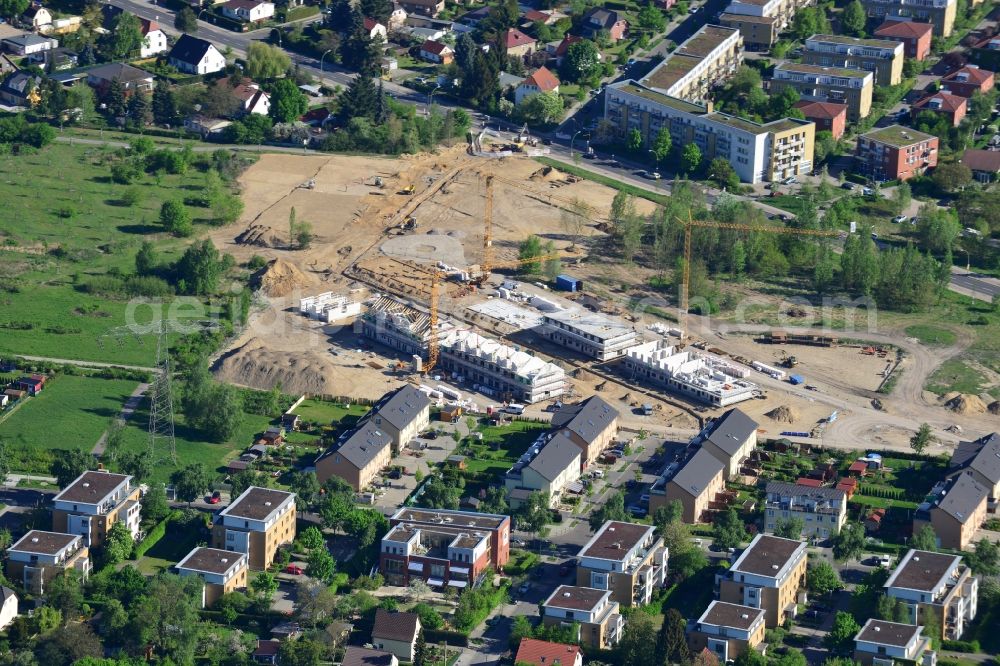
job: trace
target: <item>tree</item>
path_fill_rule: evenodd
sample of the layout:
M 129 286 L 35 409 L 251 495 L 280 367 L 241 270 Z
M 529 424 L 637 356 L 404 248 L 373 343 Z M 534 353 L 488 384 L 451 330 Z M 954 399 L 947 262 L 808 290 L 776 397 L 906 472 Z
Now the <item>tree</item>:
M 151 485 L 141 500 L 141 510 L 143 518 L 147 519 L 153 522 L 158 522 L 169 516 L 170 508 L 166 496 L 164 484 L 159 482 Z
M 625 496 L 623 492 L 617 491 L 611 495 L 605 503 L 597 510 L 592 512 L 589 518 L 589 523 L 591 531 L 595 531 L 601 527 L 606 521 L 628 521 L 629 516 L 625 508 Z
M 279 663 L 283 666 L 319 666 L 323 649 L 321 644 L 313 640 L 304 638 L 293 641 L 282 641 L 278 652 Z
M 988 539 L 982 537 L 975 545 L 974 553 L 965 557 L 974 572 L 981 576 L 996 576 L 1000 571 L 1000 545 L 992 542 Z
M 784 652 L 769 661 L 770 666 L 807 666 L 807 661 L 803 653 L 799 650 L 792 648 L 786 648 Z
M 706 647 L 701 650 L 698 654 L 694 656 L 691 662 L 691 666 L 720 666 L 720 664 L 717 656 Z
M 250 582 L 249 586 L 251 591 L 258 600 L 269 603 L 279 586 L 278 582 L 274 575 L 266 571 L 258 572 Z
M 9 18 L 15 18 L 20 16 L 27 10 L 30 5 L 30 0 L 0 0 L 0 15 Z
M 841 17 L 841 27 L 849 34 L 858 37 L 864 37 L 867 18 L 865 10 L 860 0 L 853 0 L 846 5 Z
M 455 48 L 455 61 L 464 77 L 473 70 L 477 48 L 475 42 L 469 32 L 462 32 L 456 41 Z
M 134 544 L 133 537 L 128 527 L 122 522 L 116 521 L 108 532 L 106 540 L 104 544 L 104 555 L 105 563 L 113 565 L 123 561 L 131 554 Z
M 315 500 L 318 496 L 321 488 L 315 473 L 313 472 L 301 472 L 297 471 L 292 473 L 288 483 L 289 489 L 296 494 L 296 500 L 298 504 L 300 502 L 308 508 L 313 506 Z
M 242 494 L 249 487 L 254 486 L 267 487 L 269 484 L 269 478 L 267 474 L 249 469 L 244 469 L 231 476 L 230 483 L 230 496 L 235 498 Z
M 850 613 L 842 611 L 838 611 L 835 616 L 833 626 L 829 633 L 824 639 L 824 645 L 834 652 L 840 654 L 846 654 L 853 643 L 854 638 L 861 628 L 858 623 Z
M 626 625 L 620 642 L 616 649 L 618 657 L 618 662 L 630 666 L 656 666 L 656 652 L 651 648 L 657 644 L 657 633 L 652 618 L 644 613 L 634 613 L 629 617 L 629 621 Z
M 768 660 L 766 657 L 756 650 L 751 649 L 749 650 L 743 650 L 734 661 L 734 666 L 768 666 Z
M 746 531 L 745 526 L 734 507 L 730 507 L 727 511 L 719 513 L 713 524 L 713 540 L 714 544 L 723 548 L 734 548 L 740 546 L 742 542 L 746 541 L 749 536 Z
M 414 646 L 413 666 L 430 666 L 427 662 L 427 646 L 423 630 L 421 630 L 418 634 L 417 640 Z M 463 36 L 467 35 L 469 33 L 463 33 Z
M 171 476 L 171 481 L 175 488 L 176 497 L 189 504 L 199 497 L 211 484 L 211 479 L 208 471 L 203 463 L 192 463 L 181 469 L 174 472 Z
M 543 255 L 543 248 L 541 239 L 535 235 L 531 235 L 519 244 L 519 261 L 524 262 L 520 266 L 520 272 L 526 275 L 538 275 L 541 271 L 541 261 L 530 261 Z
M 837 560 L 842 561 L 857 559 L 861 554 L 864 548 L 865 540 L 864 527 L 859 523 L 846 523 L 839 533 L 832 538 L 834 554 Z
M 198 618 L 203 582 L 196 577 L 181 577 L 171 574 L 161 574 L 150 581 L 146 594 L 139 598 L 130 611 L 132 618 L 132 634 L 140 644 L 149 644 L 155 646 L 157 652 L 177 663 L 192 663 L 200 629 Z
M 563 108 L 562 99 L 557 92 L 549 91 L 530 95 L 523 100 L 520 111 L 526 120 L 541 123 L 546 123 L 556 120 L 562 116 Z
M 64 575 L 52 580 L 46 588 L 46 603 L 58 611 L 64 624 L 77 617 L 80 613 L 83 602 L 82 578 L 77 571 L 72 571 Z
M 643 138 L 641 132 L 636 128 L 632 128 L 627 135 L 626 144 L 629 150 L 633 152 L 637 152 L 642 148 L 643 142 Z
M 810 566 L 807 571 L 807 585 L 810 592 L 817 595 L 823 595 L 828 594 L 843 587 L 836 570 L 827 561 L 819 561 L 814 565 Z
M 715 181 L 721 188 L 725 188 L 728 192 L 738 191 L 740 184 L 740 179 L 727 158 L 717 157 L 710 162 L 708 168 L 708 177 Z
M 208 295 L 214 293 L 217 288 L 218 278 L 231 263 L 232 259 L 228 256 L 222 257 L 210 240 L 206 239 L 190 245 L 173 268 L 179 292 L 190 295 Z
M 972 181 L 972 173 L 968 166 L 960 163 L 939 164 L 934 170 L 931 177 L 935 185 L 944 191 L 949 193 L 957 191 L 969 185 Z
M 683 505 L 679 499 L 674 499 L 660 506 L 653 512 L 652 522 L 662 533 L 669 524 L 681 521 L 683 514 Z M 673 548 L 669 552 L 674 553 Z
M 658 131 L 651 148 L 657 163 L 657 164 L 669 156 L 672 149 L 672 140 L 668 127 L 663 127 Z
M 161 82 L 153 90 L 151 106 L 153 117 L 155 122 L 162 125 L 175 125 L 178 117 L 177 105 L 175 95 L 171 86 L 165 82 Z
M 413 578 L 409 585 L 409 593 L 410 597 L 417 600 L 418 602 L 430 592 L 430 589 L 426 582 L 419 578 Z
M 175 14 L 174 25 L 175 29 L 183 33 L 194 34 L 198 31 L 198 21 L 197 16 L 192 9 L 186 6 Z
M 444 620 L 440 613 L 432 606 L 427 603 L 422 602 L 417 604 L 410 610 L 420 617 L 422 627 L 427 629 L 434 630 L 439 629 L 444 626 Z
M 72 623 L 57 629 L 40 641 L 35 651 L 40 664 L 56 666 L 73 664 L 86 658 L 96 658 L 103 655 L 103 648 L 100 640 L 93 631 L 88 623 Z
M 924 525 L 922 528 L 914 533 L 909 542 L 909 547 L 918 550 L 934 552 L 938 547 L 938 539 L 934 529 L 931 525 Z
M 328 584 L 332 581 L 333 577 L 336 572 L 336 563 L 332 556 L 325 546 L 311 550 L 307 558 L 307 563 L 306 574 L 323 582 Z
M 662 12 L 653 5 L 646 5 L 638 12 L 637 21 L 640 27 L 655 33 L 662 32 L 666 27 L 666 20 Z
M 897 214 L 902 214 L 912 201 L 912 191 L 910 185 L 906 182 L 901 182 L 895 189 L 893 195 L 893 201 Z
M 295 121 L 308 110 L 308 99 L 299 89 L 293 79 L 278 79 L 272 86 L 270 116 L 277 122 L 290 123 Z
M 119 14 L 113 19 L 111 29 L 100 39 L 102 55 L 109 60 L 117 60 L 126 59 L 139 52 L 144 42 L 140 21 L 136 15 L 128 12 L 124 12 Z
M 539 491 L 531 492 L 514 514 L 518 529 L 534 533 L 540 533 L 552 520 L 549 505 L 549 498 L 546 493 Z
M 922 423 L 914 435 L 909 439 L 910 447 L 920 456 L 925 449 L 935 441 L 931 428 L 928 423 Z
M 94 457 L 80 449 L 57 451 L 51 470 L 58 486 L 64 488 L 86 471 L 94 466 Z
M 182 202 L 175 200 L 167 200 L 161 205 L 159 221 L 164 228 L 175 236 L 182 237 L 190 236 L 193 232 L 193 228 L 191 216 L 187 209 Z
M 308 550 L 312 550 L 324 546 L 325 540 L 319 528 L 312 526 L 302 532 L 299 537 L 299 541 L 302 547 Z
M 690 174 L 694 172 L 700 167 L 702 160 L 702 154 L 700 148 L 693 142 L 685 145 L 681 157 L 680 171 L 685 174 Z
M 788 539 L 800 539 L 804 526 L 804 522 L 801 518 L 795 517 L 789 518 L 778 518 L 775 523 L 774 535 L 776 536 Z
M 358 74 L 340 97 L 340 107 L 339 116 L 342 121 L 346 122 L 354 118 L 374 118 L 377 102 L 377 90 L 371 77 L 364 74 Z
M 880 619 L 892 622 L 903 623 L 908 623 L 909 616 L 909 612 L 905 602 L 901 599 L 884 594 L 879 595 L 876 607 L 876 616 Z
M 601 67 L 599 49 L 595 43 L 587 39 L 583 39 L 570 45 L 567 49 L 560 68 L 561 79 L 569 83 L 578 83 L 590 80 L 595 76 Z
M 691 656 L 687 645 L 685 633 L 686 622 L 677 609 L 671 608 L 667 610 L 657 638 L 655 653 L 658 660 L 663 659 L 669 664 L 685 664 L 689 662 Z
M 247 49 L 246 64 L 246 74 L 252 79 L 256 81 L 275 79 L 285 74 L 291 65 L 291 60 L 284 50 L 261 41 L 251 41 Z

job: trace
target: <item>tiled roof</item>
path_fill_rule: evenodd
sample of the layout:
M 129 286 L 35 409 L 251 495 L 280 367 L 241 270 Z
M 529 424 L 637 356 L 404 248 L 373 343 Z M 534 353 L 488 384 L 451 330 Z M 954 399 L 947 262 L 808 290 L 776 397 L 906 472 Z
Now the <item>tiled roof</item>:
M 800 109 L 807 118 L 830 120 L 842 115 L 846 115 L 847 108 L 846 104 L 805 100 L 801 100 L 794 104 L 794 108 Z
M 405 612 L 391 612 L 381 609 L 377 609 L 372 634 L 373 639 L 377 638 L 405 642 L 409 642 L 414 640 L 420 628 L 418 614 Z
M 932 24 L 912 21 L 887 21 L 875 30 L 874 34 L 878 36 L 904 38 L 918 38 L 924 35 L 932 32 L 933 28 Z
M 914 103 L 913 108 L 920 109 L 945 111 L 952 113 L 956 112 L 966 105 L 966 99 L 959 96 L 944 92 L 940 92 L 924 98 Z M 934 100 L 938 101 L 934 104 Z
M 535 43 L 537 41 L 528 35 L 514 28 L 507 29 L 505 36 L 505 44 L 507 49 Z
M 526 78 L 523 83 L 529 85 L 533 85 L 543 92 L 553 91 L 559 87 L 559 81 L 552 73 L 552 72 L 543 66 L 541 67 Z
M 558 664 L 565 666 L 573 666 L 581 649 L 577 646 L 539 640 L 531 638 L 522 638 L 514 661 L 518 664 L 523 663 L 538 666 L 554 666 Z

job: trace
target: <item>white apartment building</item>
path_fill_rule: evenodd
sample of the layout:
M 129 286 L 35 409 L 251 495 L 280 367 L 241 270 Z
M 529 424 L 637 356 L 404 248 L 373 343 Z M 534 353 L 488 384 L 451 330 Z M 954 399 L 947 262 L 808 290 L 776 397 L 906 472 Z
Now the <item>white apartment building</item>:
M 361 303 L 346 295 L 331 292 L 323 292 L 315 296 L 300 299 L 299 310 L 301 314 L 329 323 L 333 323 L 359 315 L 361 311 Z
M 635 379 L 641 379 L 660 385 L 704 403 L 719 407 L 727 406 L 752 398 L 758 386 L 744 379 L 750 374 L 748 369 L 733 365 L 715 356 L 690 348 L 679 350 L 663 338 L 639 345 L 628 350 L 624 363 L 625 367 Z
M 797 518 L 803 521 L 802 537 L 816 537 L 824 539 L 838 533 L 846 521 L 846 513 L 847 497 L 844 491 L 831 488 L 816 488 L 781 482 L 769 482 L 766 487 L 765 522 L 765 532 L 773 533 L 779 520 Z
M 577 584 L 585 587 L 610 591 L 614 600 L 626 606 L 641 605 L 650 602 L 654 590 L 667 581 L 668 553 L 662 539 L 656 536 L 654 526 L 616 521 L 607 521 L 581 549 L 578 555 Z
M 543 315 L 543 325 L 537 330 L 541 335 L 553 342 L 601 361 L 610 360 L 624 355 L 627 349 L 637 344 L 638 338 L 635 328 L 624 320 L 585 310 L 584 309 L 551 312 Z

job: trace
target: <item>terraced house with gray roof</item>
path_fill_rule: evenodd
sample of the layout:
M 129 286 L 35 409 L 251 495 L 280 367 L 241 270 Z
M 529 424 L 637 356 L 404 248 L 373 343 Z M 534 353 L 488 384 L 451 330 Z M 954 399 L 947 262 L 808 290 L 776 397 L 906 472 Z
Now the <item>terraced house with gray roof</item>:
M 1000 501 L 1000 433 L 992 433 L 979 439 L 971 441 L 961 441 L 953 453 L 950 464 L 952 475 L 967 472 L 978 482 L 987 488 L 989 505 L 988 510 L 995 512 Z
M 929 524 L 933 529 L 937 538 L 939 547 L 956 550 L 967 550 L 971 545 L 975 535 L 986 519 L 988 491 L 970 472 L 965 471 L 935 486 L 929 499 L 919 505 L 913 516 L 913 531 L 916 532 Z
M 614 440 L 619 428 L 620 412 L 601 397 L 596 395 L 574 404 L 565 404 L 555 410 L 551 421 L 552 427 L 561 431 L 582 450 L 581 461 L 581 471 L 593 464 L 601 454 Z

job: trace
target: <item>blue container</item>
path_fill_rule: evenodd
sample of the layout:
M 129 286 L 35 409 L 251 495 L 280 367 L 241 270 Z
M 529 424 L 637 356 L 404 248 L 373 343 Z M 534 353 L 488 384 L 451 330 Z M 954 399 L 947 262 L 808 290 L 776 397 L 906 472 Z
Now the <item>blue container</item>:
M 567 275 L 558 275 L 556 278 L 556 290 L 572 292 L 582 291 L 583 287 L 582 280 L 577 279 Z

